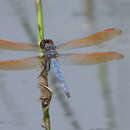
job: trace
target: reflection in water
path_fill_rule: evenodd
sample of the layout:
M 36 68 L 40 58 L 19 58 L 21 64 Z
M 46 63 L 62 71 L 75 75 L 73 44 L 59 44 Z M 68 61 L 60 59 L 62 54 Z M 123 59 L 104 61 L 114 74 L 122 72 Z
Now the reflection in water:
M 24 31 L 28 37 L 31 42 L 36 43 L 37 43 L 36 36 L 29 20 L 29 16 L 27 16 L 27 10 L 25 9 L 25 5 L 23 4 L 25 4 L 22 0 L 22 2 L 18 0 L 12 0 L 14 1 L 7 0 L 7 2 L 10 6 L 13 11 L 12 15 L 13 13 L 15 17 L 19 17 L 18 18 L 19 23 L 23 26 Z
M 19 128 L 23 128 L 24 125 L 25 127 L 24 116 L 22 112 L 21 114 L 21 111 L 19 107 L 17 105 L 13 99 L 13 98 L 9 92 L 8 93 L 8 89 L 6 89 L 5 82 L 4 80 L 5 76 L 3 73 L 0 73 L 0 101 L 2 102 L 2 106 L 3 106 L 7 109 L 5 110 L 7 114 L 8 115 L 11 116 L 12 120 L 11 118 L 11 121 L 7 115 L 6 118 L 5 119 L 1 118 L 0 123 L 0 125 L 9 125 L 7 124 L 15 125 L 15 127 Z M 1 108 L 0 113 L 1 113 L 0 115 L 2 115 L 1 111 L 2 112 L 3 111 Z M 4 117 L 3 115 L 2 117 Z
M 0 98 L 2 101 L 2 105 L 3 103 L 5 107 L 7 110 L 7 114 L 8 112 L 10 116 L 13 117 L 10 121 L 8 118 L 4 121 L 0 121 L 0 125 L 9 125 L 7 124 L 14 125 L 19 129 L 24 129 L 22 128 L 26 126 L 25 119 L 24 121 L 25 117 L 25 116 L 21 111 L 19 107 L 15 102 L 13 99 L 13 98 L 6 88 L 5 86 L 5 82 L 2 80 L 4 77 L 3 73 L 0 73 Z M 23 28 L 25 32 L 29 38 L 30 41 L 34 42 L 36 41 L 34 32 L 33 31 L 31 25 L 30 27 L 30 22 L 28 20 L 28 16 L 26 16 L 26 11 L 24 7 L 24 5 L 22 8 L 22 4 L 21 2 L 17 0 L 12 0 L 14 1 L 7 0 L 7 4 L 9 4 L 11 8 L 9 8 L 13 10 L 13 14 L 18 17 L 19 21 L 23 27 Z
M 72 127 L 77 130 L 82 130 L 82 128 L 78 120 L 76 119 L 75 114 L 73 111 L 73 110 L 68 102 L 67 100 L 66 102 L 65 96 L 64 98 L 63 94 L 61 90 L 61 87 L 59 87 L 57 78 L 53 72 L 51 72 L 51 84 L 53 84 L 53 86 L 55 90 L 54 90 L 56 94 L 57 98 L 60 103 L 62 108 L 66 114 L 65 115 L 66 117 L 70 119 Z
M 94 23 L 94 22 L 96 19 L 94 13 L 95 15 L 95 1 L 93 0 L 85 0 L 84 2 L 86 3 L 83 5 L 86 5 L 85 12 L 86 15 L 85 16 L 87 17 L 87 21 L 86 21 L 89 25 L 90 26 L 93 28 L 94 26 L 93 27 Z
M 112 92 L 109 84 L 108 77 L 108 68 L 107 64 L 102 64 L 104 65 L 99 65 L 98 68 L 98 76 L 100 81 L 102 93 L 102 96 L 104 101 L 105 111 L 105 115 L 108 120 L 107 121 L 107 126 L 106 126 L 108 130 L 112 130 L 116 128 L 115 112 L 115 110 L 112 97 Z M 89 22 L 90 27 L 92 27 L 91 29 L 95 30 L 94 29 L 94 28 L 99 25 L 97 23 L 96 26 L 94 26 L 94 22 L 96 21 L 95 13 L 96 5 L 95 7 L 96 3 L 95 3 L 96 1 L 94 0 L 85 0 L 86 4 L 86 15 L 87 19 Z
M 105 111 L 105 115 L 108 120 L 107 122 L 107 126 L 108 130 L 112 130 L 116 128 L 115 112 L 115 110 L 112 97 L 112 91 L 109 84 L 108 77 L 108 68 L 107 64 L 102 64 L 104 65 L 100 65 L 98 69 L 98 76 L 101 84 L 102 96 L 104 100 Z

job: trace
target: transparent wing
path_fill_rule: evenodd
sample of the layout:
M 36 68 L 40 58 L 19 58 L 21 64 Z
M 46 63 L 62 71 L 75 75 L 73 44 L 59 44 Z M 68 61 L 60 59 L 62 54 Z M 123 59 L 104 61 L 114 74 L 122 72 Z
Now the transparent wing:
M 38 67 L 39 59 L 38 61 L 39 57 L 30 57 L 28 58 L 19 59 L 13 60 L 8 60 L 0 61 L 0 69 L 3 70 L 22 70 L 33 69 L 37 67 Z
M 15 50 L 28 51 L 33 51 L 38 50 L 38 46 L 34 45 L 35 44 L 30 44 L 18 42 L 14 42 L 5 40 L 0 40 L 0 48 L 5 49 L 11 50 Z
M 68 42 L 58 45 L 57 48 L 57 49 L 61 50 L 60 49 L 66 50 L 64 49 L 74 49 L 79 48 L 92 46 L 100 44 L 106 41 L 110 40 L 118 35 L 119 35 L 123 32 L 119 29 L 113 28 L 109 28 L 111 29 L 107 29 L 103 31 L 99 32 L 96 33 L 89 36 L 74 40 L 72 40 Z
M 124 56 L 121 54 L 117 52 L 95 52 L 93 53 L 77 54 L 60 54 L 58 58 L 57 58 L 59 63 L 62 64 L 78 65 L 91 65 L 104 63 L 109 61 L 122 59 Z

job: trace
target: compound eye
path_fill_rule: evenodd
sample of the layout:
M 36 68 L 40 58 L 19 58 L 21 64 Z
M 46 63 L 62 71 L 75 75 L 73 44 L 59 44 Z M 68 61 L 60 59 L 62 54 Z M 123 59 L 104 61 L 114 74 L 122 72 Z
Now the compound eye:
M 40 43 L 40 46 L 43 50 L 45 46 L 45 41 L 43 39 Z

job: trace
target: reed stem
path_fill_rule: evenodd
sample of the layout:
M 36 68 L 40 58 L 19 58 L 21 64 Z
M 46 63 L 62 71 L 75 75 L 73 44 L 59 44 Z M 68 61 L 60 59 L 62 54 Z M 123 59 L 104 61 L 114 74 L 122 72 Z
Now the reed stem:
M 46 130 L 50 130 L 51 129 L 50 127 L 50 123 L 49 108 L 50 100 L 51 102 L 52 93 L 51 89 L 48 88 L 48 82 L 47 77 L 48 73 L 46 71 L 44 74 L 40 76 L 39 81 L 39 87 L 41 91 L 41 95 L 40 98 L 42 103 L 43 119 L 42 128 L 43 126 Z M 39 49 L 39 56 L 41 57 L 43 54 L 43 52 L 41 48 L 40 47 L 40 43 L 44 38 L 44 30 L 43 19 L 42 8 L 42 4 L 41 0 L 35 0 L 36 12 L 36 16 L 37 32 L 37 37 Z M 42 59 L 38 61 L 41 62 L 41 60 L 44 60 Z M 42 70 L 42 65 L 41 68 Z

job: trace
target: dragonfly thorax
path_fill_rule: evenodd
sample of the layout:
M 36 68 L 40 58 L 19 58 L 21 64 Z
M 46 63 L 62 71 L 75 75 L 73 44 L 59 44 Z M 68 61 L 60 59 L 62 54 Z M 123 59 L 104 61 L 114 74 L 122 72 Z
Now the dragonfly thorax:
M 43 50 L 44 51 L 44 55 L 48 56 L 49 57 L 53 57 L 57 55 L 56 48 L 56 47 L 53 42 L 53 41 L 49 39 L 44 39 L 46 40 L 42 40 L 40 44 L 40 46 Z

